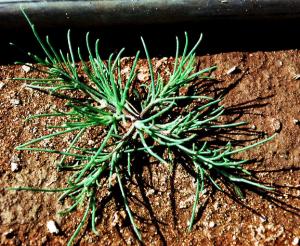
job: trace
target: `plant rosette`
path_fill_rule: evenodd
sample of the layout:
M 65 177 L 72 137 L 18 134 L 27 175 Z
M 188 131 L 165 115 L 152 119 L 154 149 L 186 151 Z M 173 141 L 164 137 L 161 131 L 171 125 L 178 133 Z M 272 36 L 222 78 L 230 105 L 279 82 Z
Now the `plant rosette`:
M 247 123 L 242 122 L 223 124 L 220 119 L 226 109 L 221 104 L 222 99 L 200 94 L 195 90 L 186 90 L 193 87 L 196 80 L 210 80 L 210 73 L 216 68 L 215 66 L 196 71 L 197 60 L 195 52 L 201 41 L 202 35 L 190 50 L 188 36 L 185 32 L 185 43 L 181 54 L 178 37 L 176 40 L 176 52 L 172 72 L 166 81 L 159 74 L 155 74 L 148 50 L 143 38 L 141 39 L 149 67 L 150 82 L 139 85 L 147 92 L 137 98 L 133 92 L 140 52 L 138 51 L 133 60 L 129 76 L 124 80 L 121 74 L 122 67 L 121 60 L 124 49 L 116 54 L 111 54 L 107 61 L 102 60 L 99 51 L 99 40 L 91 47 L 88 32 L 86 36 L 86 43 L 89 59 L 88 63 L 84 60 L 79 47 L 74 53 L 69 30 L 67 34 L 68 53 L 64 54 L 61 50 L 57 51 L 52 45 L 48 36 L 42 40 L 25 12 L 23 11 L 36 39 L 44 52 L 46 59 L 30 53 L 27 54 L 40 66 L 28 65 L 47 75 L 47 78 L 14 78 L 27 81 L 29 88 L 38 89 L 67 100 L 67 110 L 57 110 L 53 112 L 31 116 L 28 120 L 41 117 L 62 117 L 64 124 L 47 127 L 58 128 L 56 132 L 28 141 L 15 149 L 25 151 L 39 151 L 60 154 L 61 158 L 57 166 L 59 170 L 73 172 L 66 182 L 66 187 L 53 189 L 26 187 L 8 188 L 12 190 L 22 190 L 50 192 L 62 192 L 59 202 L 68 199 L 74 202 L 60 214 L 68 214 L 84 203 L 86 207 L 81 221 L 69 241 L 68 246 L 72 244 L 87 220 L 91 219 L 91 227 L 96 234 L 97 195 L 107 181 L 109 186 L 116 185 L 120 191 L 125 209 L 137 238 L 142 241 L 142 236 L 130 208 L 127 197 L 128 191 L 124 183 L 132 176 L 132 164 L 140 152 L 153 157 L 160 163 L 170 165 L 174 162 L 173 155 L 183 156 L 193 171 L 196 182 L 195 196 L 188 227 L 190 231 L 193 226 L 199 198 L 206 185 L 211 184 L 222 192 L 221 182 L 231 183 L 238 196 L 243 196 L 239 185 L 244 184 L 267 190 L 273 189 L 252 178 L 250 173 L 243 165 L 248 161 L 233 159 L 234 155 L 271 140 L 275 135 L 245 147 L 234 148 L 229 141 L 225 146 L 212 146 L 204 136 L 207 131 L 214 133 L 221 129 L 234 129 Z M 100 140 L 100 146 L 78 146 L 87 130 L 100 126 L 105 134 Z M 65 150 L 40 147 L 40 142 L 73 133 L 74 137 Z M 76 62 L 79 57 L 82 67 L 80 72 Z M 163 148 L 168 157 L 157 150 Z M 81 97 L 71 92 L 80 92 Z M 180 93 L 183 89 L 188 92 L 184 94 Z M 79 74 L 85 72 L 84 78 Z M 73 161 L 67 161 L 71 157 Z

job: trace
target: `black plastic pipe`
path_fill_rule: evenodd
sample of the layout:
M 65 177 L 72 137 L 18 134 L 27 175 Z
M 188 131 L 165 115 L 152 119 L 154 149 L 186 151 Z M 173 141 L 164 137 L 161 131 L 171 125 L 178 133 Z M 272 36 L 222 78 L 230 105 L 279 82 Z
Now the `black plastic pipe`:
M 90 27 L 116 25 L 141 24 L 158 24 L 190 22 L 196 22 L 204 20 L 232 20 L 236 19 L 249 20 L 253 19 L 257 20 L 285 18 L 300 18 L 300 0 L 176 0 L 105 0 L 93 0 L 89 1 L 75 0 L 68 1 L 50 0 L 0 0 L 0 27 L 5 28 L 21 27 L 25 25 L 24 19 L 20 10 L 21 5 L 29 15 L 33 22 L 43 27 L 54 27 L 58 26 L 79 27 Z

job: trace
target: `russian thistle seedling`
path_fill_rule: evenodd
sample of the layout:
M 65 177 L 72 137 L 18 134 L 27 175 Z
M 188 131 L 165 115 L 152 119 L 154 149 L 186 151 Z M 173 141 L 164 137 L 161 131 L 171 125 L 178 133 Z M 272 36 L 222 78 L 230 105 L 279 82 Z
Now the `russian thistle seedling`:
M 39 44 L 46 55 L 45 59 L 30 53 L 27 54 L 39 65 L 38 69 L 48 76 L 45 78 L 24 79 L 31 82 L 26 86 L 31 88 L 46 91 L 52 94 L 66 99 L 68 111 L 60 110 L 44 114 L 31 116 L 31 118 L 46 117 L 62 117 L 64 123 L 56 126 L 57 131 L 32 140 L 17 147 L 17 150 L 38 151 L 60 154 L 61 158 L 57 166 L 59 170 L 64 170 L 73 172 L 66 182 L 66 187 L 55 189 L 45 189 L 24 187 L 14 189 L 23 190 L 61 192 L 60 201 L 70 199 L 74 202 L 62 214 L 69 213 L 82 204 L 86 204 L 85 212 L 80 223 L 69 241 L 70 246 L 85 223 L 90 217 L 92 230 L 97 234 L 95 222 L 97 207 L 97 195 L 107 181 L 110 187 L 114 176 L 122 198 L 123 203 L 135 233 L 139 240 L 143 240 L 141 234 L 136 224 L 127 199 L 127 192 L 124 185 L 125 179 L 131 176 L 131 165 L 140 151 L 162 163 L 167 164 L 174 162 L 172 158 L 167 159 L 157 150 L 163 148 L 170 157 L 174 154 L 182 156 L 195 174 L 196 184 L 195 198 L 189 222 L 190 231 L 193 225 L 199 197 L 205 186 L 205 182 L 209 182 L 221 191 L 222 189 L 215 178 L 221 179 L 232 184 L 239 195 L 239 184 L 243 183 L 267 190 L 272 188 L 245 177 L 250 174 L 243 166 L 246 160 L 233 160 L 232 155 L 239 153 L 270 140 L 272 137 L 246 147 L 236 149 L 229 143 L 224 146 L 219 147 L 212 145 L 203 137 L 207 131 L 216 131 L 221 128 L 233 128 L 245 124 L 244 122 L 225 124 L 221 124 L 219 119 L 224 113 L 224 107 L 220 105 L 221 99 L 200 94 L 195 90 L 187 90 L 193 86 L 195 79 L 209 79 L 209 73 L 216 68 L 212 67 L 197 71 L 196 66 L 197 62 L 195 52 L 200 43 L 202 36 L 190 50 L 186 33 L 185 43 L 181 54 L 178 38 L 176 38 L 176 53 L 172 72 L 168 79 L 163 79 L 159 74 L 155 74 L 145 41 L 141 39 L 148 63 L 150 76 L 149 83 L 142 84 L 146 93 L 140 96 L 138 102 L 132 92 L 136 75 L 140 52 L 136 53 L 128 77 L 124 80 L 121 74 L 121 59 L 124 49 L 116 54 L 111 54 L 107 61 L 102 60 L 99 51 L 99 39 L 92 48 L 89 39 L 89 34 L 86 35 L 86 45 L 89 58 L 87 63 L 83 58 L 80 48 L 75 52 L 72 46 L 70 30 L 67 34 L 69 52 L 65 55 L 61 50 L 57 51 L 52 45 L 47 35 L 45 42 L 39 36 L 26 14 L 24 14 Z M 63 150 L 40 147 L 40 142 L 62 136 L 69 133 L 73 133 L 74 137 L 67 148 Z M 82 138 L 87 131 L 100 126 L 104 134 L 98 146 L 82 146 Z M 80 58 L 82 69 L 81 73 L 75 61 Z M 183 88 L 187 89 L 185 94 L 181 92 Z M 71 156 L 74 161 L 67 161 Z M 87 76 L 79 76 L 83 72 Z

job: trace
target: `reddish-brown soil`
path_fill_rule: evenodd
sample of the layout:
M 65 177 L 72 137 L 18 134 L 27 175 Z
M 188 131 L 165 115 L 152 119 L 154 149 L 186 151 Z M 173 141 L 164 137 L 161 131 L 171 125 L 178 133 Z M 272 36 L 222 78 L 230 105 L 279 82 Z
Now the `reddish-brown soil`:
M 247 132 L 234 137 L 238 139 L 249 139 L 262 133 L 271 135 L 277 132 L 277 136 L 270 142 L 244 153 L 241 157 L 258 160 L 247 167 L 261 180 L 276 187 L 276 192 L 262 193 L 245 189 L 245 199 L 233 199 L 229 194 L 225 194 L 207 187 L 206 192 L 200 200 L 203 206 L 199 209 L 196 222 L 191 233 L 187 232 L 187 224 L 192 208 L 192 199 L 195 189 L 192 178 L 181 165 L 176 165 L 173 170 L 157 163 L 141 169 L 141 175 L 135 175 L 130 186 L 132 197 L 130 205 L 136 216 L 138 225 L 141 229 L 145 245 L 290 245 L 297 245 L 300 235 L 300 124 L 300 81 L 295 78 L 300 72 L 300 54 L 296 49 L 272 52 L 233 52 L 201 56 L 199 66 L 202 68 L 216 64 L 219 68 L 213 74 L 217 80 L 206 84 L 211 94 L 224 93 L 223 103 L 233 115 L 249 122 L 252 136 L 247 136 Z M 29 71 L 26 75 L 20 66 L 0 66 L 0 82 L 5 84 L 0 90 L 0 187 L 28 186 L 41 187 L 60 187 L 64 185 L 66 173 L 57 173 L 54 162 L 58 156 L 41 153 L 19 152 L 13 149 L 21 143 L 45 133 L 45 125 L 49 123 L 49 119 L 40 119 L 29 122 L 23 122 L 28 115 L 49 111 L 53 107 L 61 107 L 63 102 L 48 95 L 24 88 L 24 82 L 10 80 L 14 77 L 33 76 L 35 72 Z M 56 212 L 63 207 L 56 201 L 59 194 L 0 190 L 0 223 L 1 245 L 64 245 L 80 221 L 82 212 L 78 211 L 64 218 L 59 217 Z M 99 198 L 99 203 L 104 206 L 97 222 L 99 236 L 95 236 L 88 226 L 78 239 L 79 245 L 134 245 L 138 243 L 120 206 L 116 196 L 106 200 Z M 55 236 L 47 231 L 46 222 L 51 219 L 55 220 L 59 227 L 61 233 Z M 168 59 L 160 60 L 156 59 L 156 63 L 166 70 Z M 18 163 L 20 169 L 14 172 L 10 169 L 12 161 Z M 228 70 L 234 66 L 239 67 L 235 73 L 227 74 Z

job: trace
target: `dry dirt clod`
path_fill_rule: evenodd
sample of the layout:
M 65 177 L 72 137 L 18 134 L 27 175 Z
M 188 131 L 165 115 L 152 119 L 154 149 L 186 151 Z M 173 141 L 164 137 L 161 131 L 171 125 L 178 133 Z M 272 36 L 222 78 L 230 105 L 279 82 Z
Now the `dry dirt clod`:
M 147 67 L 143 66 L 144 67 L 140 67 L 138 71 L 137 77 L 139 81 L 144 82 L 148 81 L 150 77 L 150 75 L 149 71 Z
M 111 223 L 111 227 L 114 227 L 118 225 L 118 226 L 122 226 L 123 222 L 126 218 L 126 212 L 122 210 L 123 211 L 118 212 L 120 211 L 115 212 L 113 216 L 113 221 Z
M 274 130 L 274 132 L 279 133 L 281 131 L 282 127 L 282 123 L 277 119 L 273 119 L 272 124 L 272 126 Z
M 157 61 L 155 65 L 155 70 L 157 70 L 162 64 L 166 64 L 168 60 L 168 58 L 167 57 L 163 57 L 163 58 Z
M 184 209 L 188 207 L 193 201 L 194 199 L 194 195 L 191 195 L 191 196 L 186 199 L 187 200 L 181 201 L 180 200 L 179 207 L 180 209 Z
M 59 232 L 59 230 L 55 222 L 56 221 L 50 220 L 48 221 L 47 222 L 47 227 L 49 232 L 53 234 L 58 234 Z

